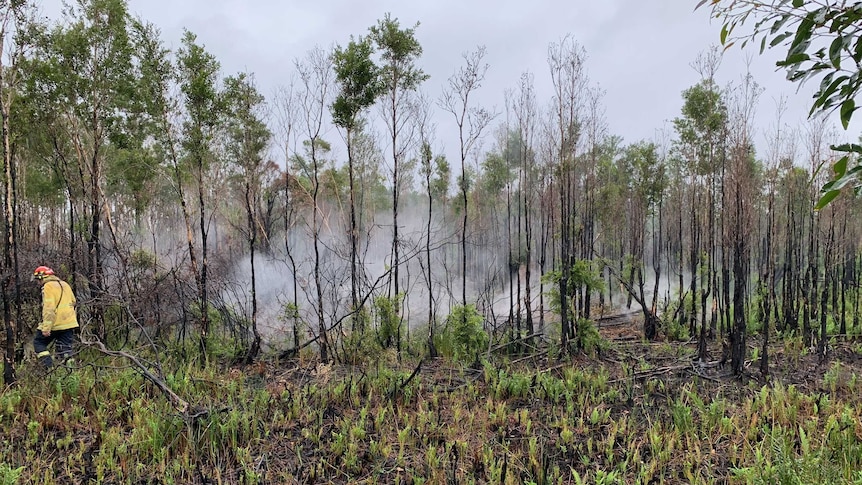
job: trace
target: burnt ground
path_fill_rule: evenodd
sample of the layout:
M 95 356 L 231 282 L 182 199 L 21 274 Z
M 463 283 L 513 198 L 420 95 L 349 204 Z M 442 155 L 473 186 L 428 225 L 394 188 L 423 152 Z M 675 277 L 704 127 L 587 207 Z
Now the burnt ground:
M 765 386 L 792 385 L 806 395 L 791 419 L 783 416 L 786 431 L 814 436 L 828 419 L 821 402 L 842 402 L 829 412 L 843 412 L 845 403 L 858 409 L 858 378 L 862 373 L 862 338 L 833 338 L 825 360 L 798 338 L 774 340 L 769 347 L 770 374 L 764 378 L 759 371 L 760 339 L 750 335 L 744 375 L 735 377 L 721 361 L 721 339 L 709 341 L 709 359 L 698 361 L 696 340 L 644 342 L 640 315 L 631 313 L 600 317 L 597 329 L 607 343 L 595 352 L 556 356 L 541 344 L 533 351 L 512 355 L 497 347 L 489 365 L 460 366 L 443 359 L 425 360 L 417 367 L 418 354 L 397 359 L 394 349 L 367 359 L 365 365 L 321 364 L 311 350 L 289 359 L 264 359 L 249 365 L 236 365 L 179 382 L 179 391 L 194 402 L 194 413 L 179 416 L 170 411 L 160 390 L 131 376 L 131 371 L 111 370 L 121 379 L 108 381 L 94 370 L 74 374 L 67 390 L 59 384 L 74 371 L 65 369 L 48 382 L 22 379 L 28 387 L 8 393 L 6 405 L 13 418 L 6 422 L 9 444 L 0 463 L 28 463 L 22 483 L 41 483 L 44 470 L 57 469 L 54 483 L 82 483 L 79 477 L 106 472 L 104 483 L 159 483 L 166 470 L 175 470 L 175 483 L 215 483 L 207 477 L 222 476 L 221 483 L 252 483 L 247 476 L 259 477 L 258 483 L 408 483 L 412 476 L 427 477 L 426 483 L 570 483 L 573 472 L 589 483 L 598 483 L 600 473 L 618 471 L 617 480 L 603 483 L 734 483 L 731 468 L 757 466 L 752 446 L 773 435 L 754 404 Z M 838 465 L 860 470 L 858 448 L 862 435 L 857 413 L 848 415 L 857 422 L 835 431 L 852 452 Z M 704 424 L 705 415 L 688 401 L 720 402 L 719 414 L 731 424 Z M 833 449 L 826 449 L 812 458 L 808 483 L 825 483 L 816 472 L 830 463 Z M 157 430 L 171 454 L 147 446 L 146 430 Z M 89 444 L 91 452 L 79 453 L 85 447 L 68 448 L 72 442 Z M 682 425 L 675 429 L 680 404 L 685 406 Z M 818 435 L 814 442 L 826 446 L 825 437 Z M 769 397 L 770 406 L 784 402 Z
M 575 470 L 591 482 L 598 470 L 612 470 L 625 458 L 625 448 L 647 451 L 648 443 L 642 439 L 653 424 L 661 422 L 660 429 L 667 429 L 673 421 L 669 403 L 695 389 L 705 401 L 720 397 L 727 401 L 729 413 L 743 413 L 764 386 L 792 385 L 818 403 L 823 396 L 858 403 L 854 375 L 862 377 L 862 340 L 834 339 L 824 360 L 813 349 L 804 347 L 799 338 L 773 341 L 769 347 L 770 375 L 763 377 L 759 371 L 761 342 L 757 335 L 748 336 L 748 358 L 743 376 L 732 375 L 729 363 L 721 364 L 722 344 L 719 338 L 708 342 L 710 358 L 703 362 L 697 360 L 697 340 L 645 342 L 642 338 L 642 320 L 636 312 L 601 317 L 597 323 L 600 334 L 610 344 L 591 356 L 581 353 L 568 357 L 552 357 L 540 350 L 531 354 L 494 359 L 496 372 L 519 372 L 532 378 L 545 373 L 562 376 L 572 367 L 606 375 L 609 387 L 637 390 L 661 382 L 654 392 L 621 397 L 617 402 L 598 404 L 597 409 L 607 409 L 613 419 L 619 418 L 637 428 L 633 442 L 618 447 L 608 455 L 593 454 L 584 462 L 582 453 L 606 437 L 607 426 L 588 427 L 578 430 L 572 446 L 567 453 L 554 444 L 563 436 L 553 423 L 560 410 L 555 404 L 538 399 L 499 391 L 499 382 L 480 367 L 456 368 L 442 359 L 427 360 L 417 369 L 414 364 L 389 362 L 400 372 L 389 391 L 374 398 L 382 408 L 394 401 L 394 409 L 411 410 L 435 408 L 448 440 L 462 440 L 472 456 L 463 465 L 448 463 L 454 480 L 480 477 L 476 483 L 497 483 L 481 458 L 486 443 L 507 442 L 506 452 L 517 458 L 529 456 L 529 437 L 541 436 L 547 446 L 544 461 L 518 469 L 524 480 L 541 475 L 554 466 Z M 259 371 L 268 391 L 275 396 L 288 392 L 298 393 L 312 382 L 327 388 L 327 382 L 361 382 L 376 371 L 334 364 L 325 366 L 302 360 L 261 364 Z M 745 447 L 747 435 L 714 438 L 697 468 L 696 483 L 731 483 L 729 467 L 751 465 L 741 461 L 737 446 Z M 664 460 L 649 483 L 694 483 L 683 473 L 690 464 L 687 454 L 675 453 Z M 495 412 L 485 415 L 487 403 L 505 401 L 510 410 L 522 410 L 534 419 L 532 430 L 510 416 L 506 425 L 493 422 Z M 421 469 L 425 442 L 417 438 L 405 468 L 394 467 L 407 476 Z M 367 479 L 362 483 L 391 483 L 393 475 L 380 475 L 370 463 L 356 472 Z M 453 408 L 469 409 L 470 422 L 488 421 L 464 433 Z M 332 417 L 355 412 L 352 404 L 333 402 L 325 404 Z M 374 438 L 382 442 L 397 442 L 397 430 L 381 431 Z M 294 459 L 286 459 L 286 466 L 296 467 L 297 475 L 314 482 Z M 642 466 L 622 477 L 623 483 L 635 483 L 637 473 L 644 471 Z M 339 421 L 324 413 L 324 423 L 335 430 Z M 302 458 L 305 464 L 321 457 L 311 452 Z M 411 382 L 417 391 L 403 391 Z M 764 439 L 756 429 L 753 440 Z M 862 427 L 858 427 L 858 438 L 862 441 Z M 304 449 L 320 446 L 309 442 Z
M 627 312 L 605 316 L 596 320 L 599 332 L 611 345 L 610 354 L 654 368 L 652 372 L 682 368 L 686 369 L 689 375 L 696 375 L 713 381 L 746 383 L 756 381 L 762 384 L 780 382 L 785 385 L 793 385 L 808 394 L 831 391 L 824 386 L 824 375 L 831 370 L 837 373 L 837 384 L 834 390 L 842 388 L 841 384 L 853 374 L 862 377 L 862 336 L 838 337 L 831 338 L 825 359 L 818 355 L 815 342 L 808 346 L 804 345 L 801 338 L 781 339 L 771 336 L 768 351 L 769 373 L 765 376 L 761 373 L 760 366 L 763 339 L 760 334 L 747 336 L 748 357 L 745 363 L 745 373 L 741 376 L 732 376 L 729 363 L 723 363 L 723 338 L 714 338 L 707 342 L 709 357 L 704 363 L 697 360 L 697 338 L 693 337 L 686 341 L 669 341 L 662 334 L 656 342 L 643 342 L 643 319 L 640 312 Z M 603 359 L 608 365 L 609 370 L 614 369 L 615 358 Z
M 825 359 L 818 355 L 815 345 L 805 346 L 801 338 L 781 339 L 771 336 L 768 350 L 769 372 L 765 377 L 760 371 L 760 356 L 762 352 L 762 339 L 760 335 L 748 335 L 746 344 L 748 349 L 744 373 L 740 377 L 732 374 L 729 361 L 723 362 L 723 339 L 718 337 L 707 340 L 708 358 L 702 362 L 697 357 L 697 339 L 693 337 L 686 341 L 670 341 L 661 333 L 656 341 L 648 342 L 643 339 L 643 318 L 640 312 L 634 311 L 602 316 L 595 320 L 599 332 L 609 345 L 606 349 L 593 355 L 575 354 L 572 359 L 550 358 L 541 348 L 529 355 L 513 356 L 508 359 L 508 367 L 528 373 L 547 372 L 570 366 L 604 369 L 613 380 L 659 378 L 670 383 L 681 384 L 696 377 L 725 389 L 734 386 L 751 388 L 780 383 L 786 386 L 793 385 L 806 394 L 840 393 L 854 374 L 862 379 L 862 336 L 831 338 Z M 295 384 L 318 378 L 315 362 L 294 359 L 284 362 L 259 362 L 257 372 L 265 382 L 291 381 Z M 436 383 L 446 380 L 451 381 L 455 369 L 441 360 L 424 361 L 415 378 L 423 381 L 430 380 Z M 348 374 L 356 370 L 351 367 L 332 364 L 325 367 L 332 377 Z M 835 381 L 830 384 L 823 381 L 828 372 Z M 416 370 L 404 364 L 402 371 Z M 437 374 L 445 374 L 445 379 Z

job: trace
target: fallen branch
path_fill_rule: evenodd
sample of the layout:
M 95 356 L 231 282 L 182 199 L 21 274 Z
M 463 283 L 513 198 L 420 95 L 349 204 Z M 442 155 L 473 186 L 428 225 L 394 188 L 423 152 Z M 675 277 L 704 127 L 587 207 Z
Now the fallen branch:
M 421 369 L 423 362 L 424 361 L 420 360 L 417 365 L 417 366 L 408 378 L 408 379 L 401 384 L 401 389 L 404 389 L 419 373 Z
M 721 383 L 722 381 L 714 377 L 708 376 L 699 372 L 696 369 L 692 368 L 689 371 L 691 375 L 704 379 L 712 381 L 717 383 Z
M 413 371 L 406 381 L 394 387 L 390 395 L 390 398 L 394 398 L 398 392 L 403 390 L 419 373 L 421 369 L 423 362 L 424 361 L 420 360 L 417 366 Z
M 521 357 L 510 362 L 510 365 L 516 365 L 522 362 L 542 357 L 543 356 L 535 353 L 532 353 L 526 356 L 522 357 Z
M 450 393 L 465 387 L 474 382 L 478 381 L 480 377 L 479 375 L 475 375 L 465 379 L 461 380 L 461 383 L 456 385 L 451 385 L 445 388 L 436 387 L 436 389 L 443 392 Z M 450 379 L 450 382 L 454 379 Z
M 489 350 L 491 353 L 496 352 L 505 348 L 513 344 L 522 342 L 543 336 L 543 332 L 540 331 L 527 336 L 510 341 L 504 342 L 506 343 L 499 344 L 493 347 Z
M 187 417 L 196 418 L 207 412 L 197 412 L 192 416 L 187 415 L 189 408 L 189 403 L 174 392 L 164 381 L 154 374 L 135 356 L 123 351 L 117 351 L 108 349 L 102 342 L 98 341 L 93 342 L 81 341 L 83 345 L 96 348 L 105 355 L 116 357 L 121 357 L 131 362 L 144 377 L 158 387 L 169 399 L 174 407 L 182 414 Z
M 553 371 L 564 367 L 568 365 L 572 365 L 572 362 L 565 362 L 558 364 L 545 369 L 541 370 L 536 373 L 536 375 L 545 373 Z
M 672 366 L 633 373 L 629 376 L 608 381 L 609 384 L 615 383 L 630 379 L 638 379 L 652 377 L 670 372 L 689 369 L 691 365 L 682 365 L 680 366 Z

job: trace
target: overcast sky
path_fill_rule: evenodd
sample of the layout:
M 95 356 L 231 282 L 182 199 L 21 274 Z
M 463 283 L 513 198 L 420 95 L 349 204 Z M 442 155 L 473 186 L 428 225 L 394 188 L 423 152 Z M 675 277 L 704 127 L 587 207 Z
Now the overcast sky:
M 533 72 L 539 101 L 543 106 L 550 98 L 550 79 L 546 60 L 548 45 L 570 34 L 587 50 L 587 74 L 606 91 L 604 102 L 609 130 L 629 142 L 655 138 L 657 130 L 680 113 L 682 91 L 696 83 L 700 75 L 690 66 L 698 54 L 717 44 L 721 24 L 709 18 L 708 10 L 693 11 L 696 0 L 441 0 L 425 1 L 397 0 L 130 0 L 130 12 L 159 26 L 167 47 L 177 48 L 184 28 L 196 33 L 200 42 L 221 61 L 224 75 L 244 71 L 254 73 L 260 89 L 267 96 L 279 85 L 287 84 L 294 61 L 316 45 L 327 49 L 336 44 L 346 44 L 352 35 L 363 35 L 388 12 L 405 27 L 420 21 L 416 34 L 425 52 L 417 64 L 431 76 L 423 88 L 433 99 L 438 97 L 449 76 L 463 63 L 462 54 L 485 44 L 490 68 L 477 100 L 488 108 L 504 109 L 504 91 L 515 87 L 522 72 Z M 784 72 L 775 70 L 776 53 L 759 56 L 756 48 L 727 50 L 718 77 L 719 84 L 739 80 L 745 70 L 746 56 L 751 57 L 751 71 L 764 89 L 756 118 L 761 134 L 775 123 L 775 100 L 784 94 L 789 99 L 785 121 L 795 125 L 804 121 L 815 84 L 807 85 L 797 92 L 797 86 L 786 81 Z M 44 15 L 58 19 L 61 0 L 43 0 Z M 438 134 L 447 132 L 450 117 L 438 116 Z M 455 144 L 455 140 L 440 140 L 445 145 Z

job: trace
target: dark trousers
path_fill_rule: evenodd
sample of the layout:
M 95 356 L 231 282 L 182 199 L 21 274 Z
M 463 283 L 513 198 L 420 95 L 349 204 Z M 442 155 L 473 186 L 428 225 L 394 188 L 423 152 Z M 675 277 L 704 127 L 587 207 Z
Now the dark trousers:
M 34 349 L 38 357 L 44 366 L 51 367 L 53 363 L 48 347 L 51 342 L 55 343 L 56 353 L 60 359 L 65 359 L 71 355 L 77 329 L 53 330 L 48 337 L 43 336 L 41 331 L 37 329 L 34 339 Z

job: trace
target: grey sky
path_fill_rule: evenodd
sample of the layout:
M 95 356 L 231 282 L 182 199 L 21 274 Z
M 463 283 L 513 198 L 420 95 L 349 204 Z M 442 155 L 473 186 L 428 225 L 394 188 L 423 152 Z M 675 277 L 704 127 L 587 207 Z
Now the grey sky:
M 543 106 L 550 97 L 550 82 L 546 58 L 548 45 L 570 34 L 586 49 L 588 75 L 606 91 L 604 103 L 610 133 L 623 136 L 626 142 L 655 138 L 656 130 L 680 113 L 682 91 L 696 83 L 700 77 L 690 66 L 698 54 L 717 43 L 720 23 L 709 19 L 708 10 L 692 11 L 696 0 L 517 0 L 438 0 L 434 1 L 348 0 L 288 1 L 264 0 L 130 0 L 130 11 L 159 26 L 168 47 L 178 47 L 183 27 L 195 32 L 200 42 L 221 61 L 224 75 L 246 70 L 255 74 L 260 90 L 269 95 L 278 84 L 286 84 L 293 69 L 293 60 L 317 45 L 326 49 L 337 43 L 345 44 L 352 35 L 362 35 L 388 11 L 406 27 L 421 22 L 416 34 L 425 52 L 418 64 L 431 76 L 423 89 L 436 100 L 451 73 L 463 63 L 462 53 L 485 44 L 490 71 L 476 100 L 484 106 L 502 111 L 505 89 L 514 88 L 522 71 L 533 72 L 539 101 Z M 784 94 L 789 98 L 785 121 L 795 125 L 805 119 L 814 84 L 806 85 L 798 92 L 774 66 L 776 53 L 759 56 L 756 48 L 728 50 L 718 75 L 719 84 L 738 79 L 745 72 L 746 56 L 751 56 L 751 69 L 757 81 L 767 89 L 761 97 L 757 120 L 761 132 L 775 122 L 775 99 Z M 451 115 L 438 114 L 440 142 L 451 149 L 456 140 L 447 139 Z M 59 12 L 60 0 L 44 0 L 44 13 L 55 19 Z

